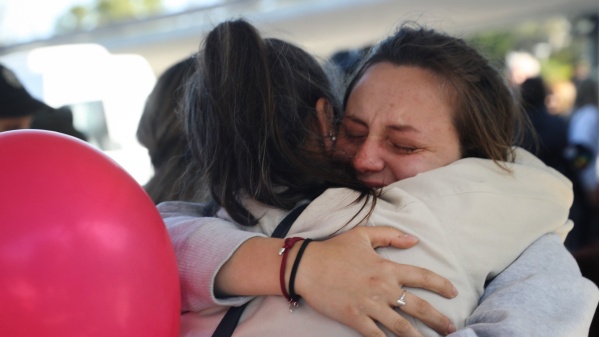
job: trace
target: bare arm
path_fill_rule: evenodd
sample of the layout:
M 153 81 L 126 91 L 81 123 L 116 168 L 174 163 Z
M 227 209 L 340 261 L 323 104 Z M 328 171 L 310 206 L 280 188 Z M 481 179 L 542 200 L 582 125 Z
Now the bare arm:
M 241 230 L 234 224 L 217 218 L 204 217 L 205 213 L 204 205 L 200 204 L 181 202 L 168 202 L 157 205 L 165 223 L 175 250 L 179 270 L 182 295 L 182 311 L 197 311 L 218 306 L 234 306 L 243 304 L 251 299 L 251 297 L 235 297 L 217 298 L 213 287 L 217 272 L 239 246 L 249 239 L 258 236 L 265 236 L 259 233 L 253 233 Z

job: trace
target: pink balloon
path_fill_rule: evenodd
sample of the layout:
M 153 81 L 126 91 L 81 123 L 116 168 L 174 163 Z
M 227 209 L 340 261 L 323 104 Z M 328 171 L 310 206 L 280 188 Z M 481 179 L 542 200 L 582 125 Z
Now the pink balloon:
M 171 242 L 162 220 L 153 203 L 139 184 L 112 160 L 88 144 L 72 137 L 48 131 L 34 130 L 20 130 L 0 133 L 0 336 L 122 337 L 143 336 L 175 337 L 179 335 L 180 291 L 176 260 Z

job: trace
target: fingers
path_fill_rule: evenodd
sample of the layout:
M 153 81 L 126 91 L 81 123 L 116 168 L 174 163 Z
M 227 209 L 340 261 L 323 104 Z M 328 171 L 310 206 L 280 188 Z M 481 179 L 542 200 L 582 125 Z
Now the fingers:
M 419 320 L 434 330 L 441 335 L 445 336 L 456 331 L 454 326 L 447 317 L 433 307 L 429 303 L 408 291 L 407 291 L 403 297 L 399 293 L 398 297 L 390 302 L 376 300 L 367 302 L 364 306 L 365 311 L 353 317 L 349 322 L 350 327 L 357 331 L 362 335 L 368 337 L 386 336 L 375 322 L 377 322 L 384 326 L 396 336 L 403 337 L 422 337 L 422 334 L 411 323 L 408 319 L 399 314 L 397 310 L 401 310 L 406 314 Z M 397 299 L 401 299 L 406 304 L 398 308 L 398 303 Z
M 404 233 L 396 228 L 385 226 L 377 226 L 373 227 L 359 227 L 353 230 L 360 229 L 370 242 L 372 247 L 374 248 L 391 246 L 397 248 L 409 248 L 415 245 L 418 241 L 417 237 Z
M 386 263 L 393 264 L 390 268 L 395 269 L 395 275 L 400 282 L 399 284 L 417 288 L 423 288 L 437 293 L 449 298 L 457 297 L 457 289 L 445 278 L 426 269 L 413 266 L 400 264 L 388 260 L 382 265 L 390 266 Z M 369 241 L 373 248 L 392 246 L 399 248 L 408 248 L 414 245 L 418 242 L 417 238 L 406 234 L 399 230 L 388 226 L 377 226 L 373 227 L 357 227 L 339 236 L 344 236 L 356 234 Z
M 455 327 L 449 319 L 424 300 L 413 294 L 407 291 L 404 298 L 405 305 L 397 307 L 402 311 L 409 315 L 418 319 L 434 330 L 443 335 L 446 335 L 456 331 Z M 398 304 L 397 302 L 390 304 L 393 306 Z
M 419 333 L 413 325 L 406 319 L 400 315 L 394 310 L 389 306 L 388 309 L 380 311 L 380 316 L 377 318 L 379 322 L 395 335 L 402 337 L 422 337 L 423 335 Z M 442 332 L 435 329 L 437 332 L 442 333 Z
M 363 319 L 357 321 L 353 321 L 354 325 L 349 326 L 356 331 L 364 337 L 386 337 L 386 334 L 382 330 L 371 318 L 367 317 L 363 317 Z
M 396 336 L 401 337 L 423 337 L 423 335 L 412 326 L 410 322 L 395 311 L 390 307 L 385 305 L 382 310 L 378 309 L 375 311 L 376 315 L 372 317 L 362 315 L 351 321 L 350 327 L 365 337 L 385 337 L 387 336 L 376 322 L 378 322 L 384 326 Z
M 458 295 L 457 289 L 453 286 L 449 280 L 429 270 L 423 268 L 407 265 L 396 265 L 396 268 L 401 284 L 409 287 L 420 288 L 429 290 L 439 294 L 447 298 L 453 298 Z
M 407 249 L 417 243 L 416 239 L 392 227 L 357 227 L 325 241 L 314 242 L 304 256 L 302 263 L 303 272 L 296 276 L 296 292 L 302 296 L 308 305 L 324 315 L 350 327 L 366 337 L 380 337 L 385 336 L 382 325 L 397 336 L 421 337 L 420 333 L 403 317 L 394 309 L 402 293 L 400 286 L 425 289 L 449 298 L 456 297 L 457 291 L 448 280 L 426 269 L 397 263 L 384 258 L 377 254 L 373 248 L 390 246 Z M 411 315 L 445 336 L 450 329 L 449 320 L 429 304 L 411 293 L 406 293 L 406 304 L 402 309 L 406 315 Z

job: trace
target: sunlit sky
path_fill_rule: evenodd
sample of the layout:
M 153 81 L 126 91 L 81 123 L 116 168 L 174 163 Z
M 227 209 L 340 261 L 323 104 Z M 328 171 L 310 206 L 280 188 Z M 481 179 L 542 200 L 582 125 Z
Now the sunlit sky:
M 17 40 L 23 40 L 33 36 L 42 37 L 52 33 L 55 23 L 56 18 L 60 16 L 68 10 L 71 6 L 78 4 L 85 4 L 91 2 L 88 0 L 48 0 L 44 1 L 36 0 L 0 0 L 2 13 L 0 19 L 0 33 L 2 37 L 10 41 Z
M 47 37 L 53 33 L 56 19 L 65 13 L 72 7 L 79 4 L 83 5 L 87 5 L 94 2 L 94 0 L 0 0 L 0 39 L 10 43 L 17 41 L 22 41 Z M 169 12 L 176 11 L 193 5 L 197 6 L 202 5 L 206 5 L 218 2 L 217 0 L 163 0 L 163 4 Z

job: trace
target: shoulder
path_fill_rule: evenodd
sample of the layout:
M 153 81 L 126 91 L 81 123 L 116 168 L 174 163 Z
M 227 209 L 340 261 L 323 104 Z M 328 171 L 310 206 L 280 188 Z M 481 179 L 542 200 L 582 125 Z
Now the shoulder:
M 555 195 L 570 196 L 572 187 L 571 182 L 559 172 L 546 165 L 540 159 L 523 149 L 516 147 L 514 163 L 504 162 L 505 168 L 492 160 L 477 158 L 465 158 L 440 168 L 422 173 L 414 177 L 402 180 L 390 185 L 384 189 L 383 198 L 388 197 L 398 193 L 407 194 L 415 198 L 426 199 L 476 193 L 489 193 L 507 195 L 528 195 L 536 197 L 542 194 L 548 193 L 547 197 L 558 197 Z
M 195 216 L 199 217 L 212 216 L 218 208 L 218 205 L 210 202 L 206 203 L 198 203 L 179 201 L 169 201 L 160 203 L 156 206 L 163 218 L 167 217 L 187 215 L 185 216 Z
M 312 201 L 299 217 L 292 227 L 292 231 L 296 233 L 300 232 L 307 233 L 308 237 L 318 238 L 327 237 L 344 228 L 349 229 L 361 223 L 365 220 L 370 208 L 372 200 L 364 198 L 361 198 L 361 194 L 357 191 L 345 188 L 331 188 Z

